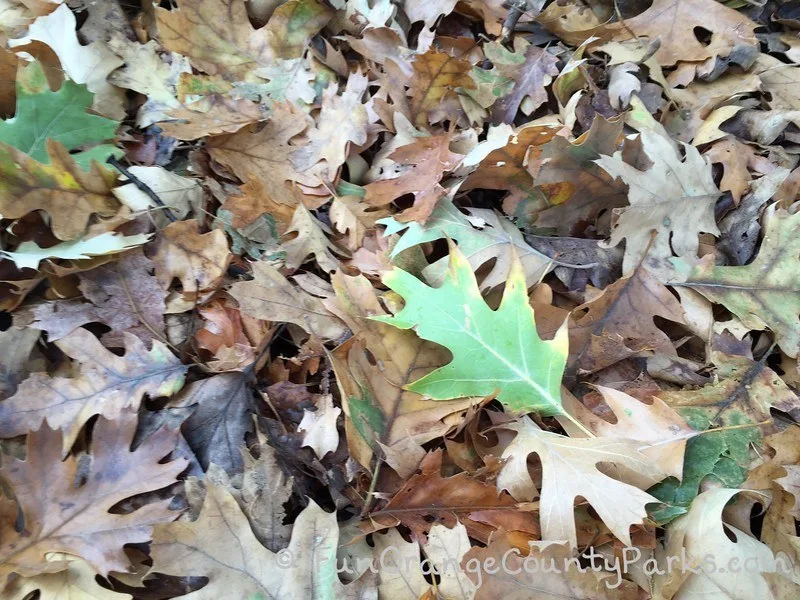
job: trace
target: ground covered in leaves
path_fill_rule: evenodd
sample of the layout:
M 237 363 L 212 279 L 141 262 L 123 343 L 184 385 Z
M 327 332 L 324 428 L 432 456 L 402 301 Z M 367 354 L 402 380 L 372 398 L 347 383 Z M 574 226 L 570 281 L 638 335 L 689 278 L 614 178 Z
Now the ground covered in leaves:
M 800 4 L 770 0 L 555 0 L 141 0 L 0 0 L 0 547 L 0 596 L 3 600 L 330 599 L 790 599 L 800 595 L 800 372 L 800 37 Z

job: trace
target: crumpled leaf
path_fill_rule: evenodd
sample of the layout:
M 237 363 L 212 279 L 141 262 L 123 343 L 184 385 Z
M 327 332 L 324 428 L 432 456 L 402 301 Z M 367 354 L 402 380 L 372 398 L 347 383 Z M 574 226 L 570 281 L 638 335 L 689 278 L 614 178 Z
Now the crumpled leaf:
M 100 418 L 94 426 L 90 465 L 82 485 L 75 485 L 80 463 L 76 457 L 70 455 L 62 462 L 63 448 L 72 445 L 64 441 L 60 432 L 45 426 L 28 434 L 26 460 L 4 455 L 0 474 L 15 492 L 25 519 L 22 533 L 7 528 L 0 546 L 0 574 L 4 578 L 13 571 L 25 576 L 55 572 L 69 567 L 69 563 L 46 561 L 46 554 L 63 552 L 83 559 L 102 575 L 115 571 L 124 572 L 130 570 L 129 561 L 123 549 L 124 544 L 144 543 L 150 540 L 153 524 L 173 520 L 175 514 L 168 509 L 169 500 L 155 501 L 127 514 L 111 514 L 111 509 L 121 501 L 132 496 L 158 490 L 172 484 L 187 465 L 186 459 L 181 458 L 166 462 L 161 462 L 175 447 L 177 434 L 163 428 L 151 435 L 147 442 L 130 451 L 138 420 L 133 412 L 122 412 L 116 420 Z
M 545 49 L 531 44 L 524 51 L 520 57 L 513 53 L 514 60 L 507 62 L 495 62 L 495 69 L 514 82 L 513 87 L 509 93 L 499 98 L 492 106 L 492 120 L 494 124 L 503 123 L 513 123 L 516 116 L 522 105 L 524 114 L 529 115 L 533 112 L 547 100 L 546 86 L 551 82 L 554 75 L 558 75 L 557 58 Z M 527 104 L 522 103 L 527 99 Z
M 168 49 L 189 57 L 195 67 L 212 75 L 219 74 L 232 81 L 260 81 L 254 72 L 261 67 L 269 67 L 278 59 L 296 58 L 301 55 L 307 39 L 319 31 L 332 16 L 330 9 L 320 0 L 288 0 L 274 11 L 266 27 L 261 30 L 254 29 L 249 21 L 244 0 L 223 0 L 222 6 L 218 0 L 182 0 L 178 10 L 155 9 L 160 40 Z
M 709 255 L 692 265 L 686 260 L 676 260 L 674 264 L 687 278 L 686 284 L 711 300 L 722 304 L 739 318 L 748 328 L 761 330 L 768 327 L 773 331 L 782 350 L 791 357 L 797 357 L 800 350 L 800 291 L 795 259 L 800 245 L 800 214 L 791 214 L 773 207 L 765 213 L 765 236 L 756 258 L 747 266 L 714 266 L 713 256 Z
M 348 77 L 346 86 L 341 95 L 337 95 L 337 85 L 330 85 L 323 94 L 321 113 L 316 127 L 307 133 L 310 142 L 292 153 L 292 163 L 298 171 L 303 172 L 324 160 L 326 164 L 329 178 L 333 180 L 337 171 L 347 158 L 347 150 L 350 144 L 363 145 L 367 139 L 368 112 L 362 102 L 362 97 L 367 88 L 368 80 L 367 76 L 357 72 Z
M 162 287 L 166 290 L 174 278 L 180 279 L 184 293 L 195 292 L 210 288 L 224 274 L 231 259 L 227 238 L 221 230 L 214 230 L 203 234 L 199 233 L 199 223 L 195 219 L 173 222 L 163 230 L 156 242 L 157 246 L 156 251 L 152 258 L 156 266 L 156 275 Z
M 435 122 L 448 117 L 460 110 L 455 92 L 456 88 L 472 89 L 476 84 L 470 76 L 471 65 L 466 60 L 453 57 L 445 52 L 430 50 L 418 56 L 412 65 L 414 74 L 410 83 L 411 109 L 415 126 L 426 128 L 430 119 Z
M 290 234 L 295 233 L 295 237 L 281 244 L 279 250 L 285 253 L 284 261 L 287 267 L 295 270 L 312 255 L 320 267 L 329 272 L 336 270 L 339 266 L 339 262 L 334 253 L 341 255 L 347 255 L 346 251 L 333 244 L 327 236 L 332 234 L 331 229 L 313 216 L 309 210 L 302 205 L 298 205 L 289 228 L 286 233 Z
M 253 264 L 254 281 L 235 283 L 228 292 L 238 302 L 242 312 L 256 318 L 268 321 L 293 323 L 323 340 L 338 339 L 343 337 L 347 330 L 343 323 L 326 309 L 321 300 L 294 286 L 276 269 L 267 262 L 260 261 Z
M 375 317 L 376 319 L 403 329 L 414 329 L 419 336 L 447 347 L 453 355 L 453 361 L 405 387 L 410 390 L 441 400 L 463 397 L 493 395 L 513 413 L 539 412 L 544 415 L 565 415 L 560 396 L 560 382 L 567 356 L 567 328 L 562 326 L 551 341 L 541 340 L 537 333 L 532 310 L 528 303 L 526 282 L 519 259 L 512 260 L 501 304 L 497 311 L 490 309 L 481 296 L 471 266 L 461 251 L 451 243 L 449 269 L 446 277 L 439 288 L 431 288 L 407 272 L 397 268 L 384 275 L 383 282 L 405 299 L 405 307 L 393 316 Z
M 65 147 L 52 139 L 46 142 L 51 164 L 43 164 L 11 146 L 0 143 L 0 213 L 5 218 L 20 218 L 35 210 L 44 210 L 51 216 L 54 235 L 63 240 L 71 240 L 84 233 L 91 215 L 111 216 L 116 212 L 119 204 L 110 192 L 116 178 L 113 173 L 95 163 L 87 173 L 77 165 Z M 29 242 L 21 252 L 20 260 L 28 262 L 36 260 L 32 268 L 39 264 L 36 256 L 46 257 L 35 242 Z M 99 254 L 106 244 L 119 249 L 122 236 L 115 238 L 109 233 L 106 237 L 96 236 L 92 246 Z M 68 246 L 60 250 L 54 250 L 52 255 L 76 253 L 75 246 Z M 139 235 L 127 240 L 133 244 L 140 244 L 146 236 Z M 33 256 L 27 259 L 23 258 L 26 251 Z
M 116 418 L 127 408 L 137 409 L 144 395 L 157 396 L 170 396 L 182 388 L 187 368 L 160 342 L 154 341 L 151 349 L 147 350 L 143 342 L 131 334 L 125 334 L 126 352 L 124 356 L 117 356 L 106 350 L 92 334 L 84 329 L 78 329 L 55 343 L 59 349 L 78 363 L 79 369 L 73 377 L 52 377 L 45 373 L 35 373 L 21 383 L 15 395 L 0 403 L 0 436 L 5 438 L 23 434 L 40 427 L 44 421 L 51 427 L 64 429 L 64 451 L 71 446 L 83 425 L 95 414 L 111 419 Z

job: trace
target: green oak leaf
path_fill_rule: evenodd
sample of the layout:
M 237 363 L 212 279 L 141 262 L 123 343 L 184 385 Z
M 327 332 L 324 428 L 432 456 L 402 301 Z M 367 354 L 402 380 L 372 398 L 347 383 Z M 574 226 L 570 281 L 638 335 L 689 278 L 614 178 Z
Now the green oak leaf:
M 551 341 L 542 340 L 537 333 L 533 311 L 528 302 L 526 280 L 519 260 L 514 254 L 500 307 L 493 311 L 483 300 L 470 264 L 462 252 L 451 242 L 449 269 L 440 287 L 432 288 L 405 271 L 395 268 L 383 277 L 383 282 L 405 299 L 405 306 L 394 316 L 372 317 L 402 329 L 414 329 L 420 337 L 446 347 L 454 356 L 450 363 L 405 386 L 408 390 L 439 400 L 496 394 L 497 399 L 517 415 L 535 411 L 545 416 L 560 415 L 569 417 L 561 405 L 560 385 L 568 353 L 568 338 L 566 325 L 562 326 Z
M 707 255 L 696 264 L 691 264 L 684 259 L 673 259 L 676 269 L 687 277 L 687 282 L 672 285 L 684 285 L 693 288 L 712 301 L 723 305 L 740 319 L 745 326 L 751 329 L 763 330 L 768 327 L 774 332 L 779 346 L 787 355 L 796 358 L 800 352 L 800 244 L 800 213 L 793 214 L 772 208 L 766 211 L 764 222 L 765 235 L 757 257 L 750 264 L 743 266 L 714 266 L 713 255 Z
M 15 116 L 4 121 L 0 119 L 0 140 L 26 153 L 40 163 L 49 164 L 50 158 L 47 152 L 46 143 L 48 139 L 57 140 L 69 150 L 96 144 L 113 138 L 119 122 L 85 112 L 92 104 L 94 95 L 85 86 L 66 80 L 57 92 L 51 91 L 40 62 L 33 62 L 18 69 L 16 88 L 17 104 Z M 92 160 L 103 162 L 112 155 L 119 157 L 124 152 L 112 145 L 100 145 L 72 155 L 73 159 L 85 170 L 89 170 Z

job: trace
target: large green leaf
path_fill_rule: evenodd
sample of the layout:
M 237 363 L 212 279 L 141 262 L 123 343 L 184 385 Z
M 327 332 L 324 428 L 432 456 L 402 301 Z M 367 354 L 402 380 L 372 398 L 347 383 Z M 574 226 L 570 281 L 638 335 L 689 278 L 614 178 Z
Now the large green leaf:
M 788 356 L 797 357 L 800 352 L 800 245 L 800 213 L 793 214 L 772 209 L 765 216 L 765 231 L 764 240 L 756 259 L 746 266 L 715 266 L 711 255 L 707 255 L 697 264 L 692 265 L 683 259 L 673 259 L 676 268 L 688 277 L 685 285 L 690 286 L 711 300 L 723 305 L 740 319 L 744 325 L 751 329 L 764 329 L 768 327 L 773 331 L 780 347 Z
M 468 260 L 458 248 L 451 244 L 449 269 L 440 288 L 429 287 L 407 272 L 396 268 L 384 276 L 383 282 L 405 298 L 406 305 L 394 316 L 373 317 L 403 329 L 413 328 L 420 337 L 446 347 L 454 355 L 451 362 L 404 387 L 409 390 L 440 400 L 493 394 L 514 413 L 538 412 L 544 415 L 567 415 L 561 405 L 560 386 L 568 351 L 567 327 L 562 326 L 551 341 L 542 340 L 536 330 L 533 311 L 528 302 L 526 282 L 519 259 L 513 258 L 501 303 L 495 312 L 483 300 Z
M 107 118 L 89 114 L 85 111 L 91 106 L 94 95 L 85 86 L 66 80 L 57 92 L 51 91 L 41 65 L 37 62 L 33 62 L 19 69 L 17 76 L 17 107 L 15 116 L 0 122 L 0 140 L 24 152 L 42 164 L 50 164 L 45 142 L 49 139 L 55 139 L 69 150 L 84 146 L 97 144 L 114 137 L 118 122 Z M 121 156 L 122 151 L 112 145 L 100 145 L 73 155 L 73 159 L 84 169 L 88 170 L 93 159 L 103 163 L 110 155 Z

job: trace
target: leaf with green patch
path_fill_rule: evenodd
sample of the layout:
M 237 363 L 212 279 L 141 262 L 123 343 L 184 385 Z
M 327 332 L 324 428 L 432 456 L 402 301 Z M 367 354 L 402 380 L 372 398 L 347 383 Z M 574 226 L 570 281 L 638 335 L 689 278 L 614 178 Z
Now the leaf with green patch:
M 568 416 L 561 403 L 560 386 L 568 352 L 567 327 L 562 325 L 551 341 L 542 340 L 537 332 L 532 308 L 528 304 L 527 288 L 522 266 L 518 258 L 513 257 L 500 307 L 495 312 L 483 300 L 470 264 L 465 256 L 455 245 L 451 244 L 449 270 L 439 289 L 430 287 L 408 273 L 396 268 L 384 276 L 383 282 L 406 300 L 405 307 L 392 317 L 384 316 L 376 319 L 403 329 L 414 329 L 420 337 L 444 346 L 453 354 L 453 361 L 408 385 L 406 389 L 440 400 L 472 396 L 488 396 L 493 394 L 514 413 L 521 414 L 536 411 L 543 415 L 559 415 Z
M 796 358 L 800 352 L 800 244 L 800 213 L 793 214 L 772 208 L 767 211 L 764 220 L 764 239 L 757 256 L 750 264 L 743 266 L 714 266 L 714 255 L 708 255 L 692 266 L 686 259 L 673 259 L 676 268 L 688 278 L 684 284 L 696 290 L 712 301 L 721 304 L 737 316 L 747 328 L 761 330 L 768 328 L 774 332 L 779 346 L 787 355 Z
M 37 61 L 19 68 L 17 78 L 17 107 L 15 116 L 0 122 L 0 140 L 26 153 L 39 162 L 50 164 L 46 145 L 47 139 L 54 139 L 70 150 L 93 145 L 113 138 L 119 122 L 85 112 L 92 105 L 93 95 L 85 86 L 66 80 L 57 92 L 51 91 L 41 66 Z M 125 152 L 112 145 L 104 144 L 73 154 L 72 158 L 86 171 L 90 168 L 92 159 L 104 163 L 109 156 L 121 157 Z

